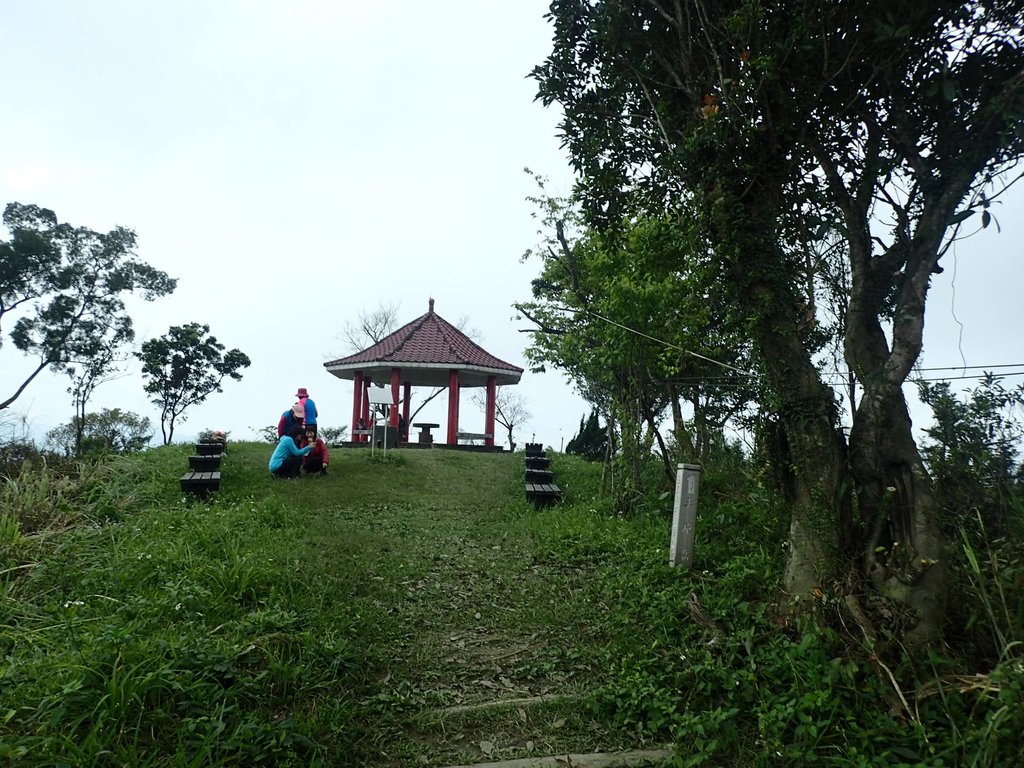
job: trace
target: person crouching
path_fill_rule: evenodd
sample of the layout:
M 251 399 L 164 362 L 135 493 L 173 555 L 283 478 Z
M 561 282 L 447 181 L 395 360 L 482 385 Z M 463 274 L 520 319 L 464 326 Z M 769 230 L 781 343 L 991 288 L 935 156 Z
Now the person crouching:
M 308 474 L 313 474 L 318 473 L 326 476 L 329 463 L 329 452 L 324 440 L 318 436 L 315 428 L 311 428 L 307 425 L 305 436 L 306 442 L 312 449 L 302 462 L 302 469 Z
M 295 426 L 290 433 L 281 437 L 268 463 L 268 469 L 274 479 L 295 478 L 299 476 L 303 458 L 312 451 L 313 446 L 299 447 L 298 443 L 304 435 L 304 429 L 300 426 Z

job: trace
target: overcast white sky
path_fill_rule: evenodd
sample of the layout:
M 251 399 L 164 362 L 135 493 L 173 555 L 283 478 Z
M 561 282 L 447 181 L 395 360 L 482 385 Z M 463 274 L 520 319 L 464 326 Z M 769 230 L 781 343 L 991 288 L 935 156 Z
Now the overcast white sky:
M 310 389 L 327 427 L 349 424 L 352 385 L 325 373 L 322 362 L 351 352 L 337 337 L 346 321 L 383 303 L 399 304 L 401 324 L 422 315 L 433 296 L 438 314 L 454 324 L 464 317 L 488 352 L 525 368 L 526 322 L 514 320 L 513 302 L 526 299 L 539 264 L 519 262 L 522 253 L 539 241 L 527 196 L 536 192 L 523 167 L 549 177 L 553 193 L 568 193 L 572 177 L 556 135 L 557 113 L 534 102 L 535 83 L 526 76 L 551 48 L 545 0 L 243 1 L 52 0 L 0 5 L 0 69 L 5 73 L 0 128 L 0 204 L 15 201 L 51 207 L 63 221 L 103 231 L 121 224 L 138 232 L 138 257 L 180 279 L 172 297 L 131 306 L 140 341 L 190 321 L 205 322 L 224 345 L 240 348 L 253 359 L 243 378 L 192 411 L 175 436 L 187 440 L 204 428 L 229 430 L 236 439 L 253 439 L 252 429 L 274 423 L 301 385 Z M 1003 231 L 992 229 L 960 245 L 935 283 L 927 326 L 925 366 L 1024 363 L 1021 242 L 1024 193 L 994 211 Z M 527 374 L 518 389 L 534 416 L 517 437 L 557 447 L 574 434 L 587 407 L 558 374 Z M 12 408 L 39 434 L 72 416 L 66 380 L 45 372 Z M 92 408 L 119 407 L 158 419 L 137 372 L 97 389 Z M 5 394 L 25 362 L 8 345 L 0 354 Z M 483 418 L 463 394 L 461 426 L 480 431 Z M 445 422 L 443 397 L 422 416 Z
M 190 0 L 172 3 L 53 0 L 43 3 L 4 3 L 0 67 L 6 73 L 0 134 L 0 202 L 36 203 L 55 210 L 62 220 L 103 231 L 120 224 L 138 232 L 140 258 L 180 279 L 176 293 L 152 304 L 131 305 L 139 340 L 163 334 L 173 323 L 206 322 L 221 343 L 244 350 L 253 361 L 240 383 L 229 381 L 178 429 L 182 438 L 205 428 L 228 429 L 239 439 L 253 437 L 250 428 L 275 423 L 300 385 L 310 389 L 326 426 L 346 425 L 351 415 L 351 385 L 325 372 L 322 363 L 353 351 L 336 339 L 346 321 L 385 302 L 400 305 L 400 324 L 426 313 L 431 296 L 437 313 L 454 324 L 464 317 L 487 351 L 524 369 L 525 323 L 514 321 L 513 302 L 526 299 L 539 264 L 519 260 L 539 239 L 526 196 L 537 191 L 524 166 L 549 177 L 554 191 L 568 193 L 572 178 L 556 137 L 557 113 L 534 102 L 535 85 L 526 75 L 549 51 L 545 3 L 538 0 L 440 0 L 436 2 L 274 2 Z M 587 407 L 558 375 L 525 373 L 519 389 L 534 417 L 518 436 L 556 446 L 573 435 Z M 14 405 L 39 432 L 70 419 L 66 380 L 46 373 Z M 98 388 L 92 407 L 124 407 L 159 421 L 137 375 Z M 464 392 L 460 422 L 467 431 L 482 431 L 483 418 Z M 446 405 L 443 397 L 430 406 L 443 425 Z M 20 362 L 9 347 L 2 352 L 3 368 Z

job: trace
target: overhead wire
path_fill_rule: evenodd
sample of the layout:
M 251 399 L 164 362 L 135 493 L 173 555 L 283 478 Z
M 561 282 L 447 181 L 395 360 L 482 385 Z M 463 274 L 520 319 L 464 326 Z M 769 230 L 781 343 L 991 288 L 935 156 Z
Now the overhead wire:
M 679 345 L 646 333 L 587 309 L 577 309 L 561 305 L 552 305 L 555 309 L 565 312 L 586 314 L 641 337 L 691 356 L 722 367 L 746 377 L 757 377 L 756 373 L 742 369 L 685 348 Z M 928 372 L 980 370 L 985 372 L 981 374 L 928 378 L 915 376 L 908 379 L 905 383 L 984 379 L 993 371 L 1011 368 L 1024 369 L 1024 363 L 1012 364 L 979 365 L 969 366 L 965 365 L 915 368 L 916 373 Z M 711 374 L 697 377 L 684 377 L 666 380 L 676 383 L 685 384 L 687 379 L 695 379 L 693 383 L 706 382 L 717 382 L 715 386 L 732 387 L 750 386 L 745 383 L 733 383 L 728 376 L 722 375 L 716 376 Z M 849 377 L 853 371 L 819 371 L 819 375 L 826 377 Z M 1024 375 L 1024 370 L 1017 370 L 993 375 L 998 378 Z

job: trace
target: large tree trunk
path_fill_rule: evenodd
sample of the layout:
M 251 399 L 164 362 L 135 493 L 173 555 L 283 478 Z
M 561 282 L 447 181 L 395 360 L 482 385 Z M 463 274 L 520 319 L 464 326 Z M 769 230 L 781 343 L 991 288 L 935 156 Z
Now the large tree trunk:
M 806 345 L 803 305 L 785 271 L 770 267 L 785 258 L 780 251 L 774 259 L 742 248 L 733 266 L 742 301 L 750 310 L 756 351 L 766 374 L 773 402 L 765 407 L 778 414 L 785 440 L 785 455 L 775 457 L 780 461 L 789 485 L 786 491 L 791 508 L 788 558 L 783 585 L 794 603 L 806 601 L 815 590 L 835 580 L 840 572 L 840 533 L 849 523 L 846 440 L 839 427 L 838 411 L 832 390 L 823 384 Z M 747 244 L 765 240 L 757 223 L 765 211 L 757 209 L 768 197 L 752 195 L 751 230 L 746 239 Z M 740 235 L 738 222 L 734 221 L 732 236 Z
M 785 436 L 788 456 L 782 458 L 790 464 L 788 495 L 791 503 L 789 554 L 783 583 L 792 601 L 805 601 L 815 589 L 832 581 L 840 574 L 840 532 L 848 526 L 849 506 L 845 439 L 838 427 L 838 415 L 832 391 L 821 382 L 792 321 L 784 325 L 784 318 L 777 318 L 780 324 L 766 323 L 759 342 L 772 388 L 779 400 L 778 412 Z
M 732 216 L 721 222 L 720 243 L 733 245 L 733 270 L 739 302 L 746 307 L 754 334 L 755 350 L 766 373 L 773 402 L 765 407 L 777 413 L 785 436 L 788 487 L 791 510 L 788 559 L 783 584 L 793 603 L 805 602 L 815 590 L 834 581 L 841 573 L 840 543 L 850 518 L 850 507 L 846 442 L 840 426 L 834 393 L 821 380 L 807 341 L 814 319 L 808 319 L 806 301 L 799 294 L 800 285 L 792 281 L 793 269 L 786 267 L 787 257 L 774 234 L 782 197 L 780 188 L 767 183 L 749 184 L 736 196 L 746 216 Z M 766 168 L 779 160 L 766 145 Z
M 878 385 L 867 385 L 856 412 L 850 438 L 851 468 L 858 487 L 858 509 L 863 528 L 859 540 L 865 575 L 879 592 L 910 610 L 912 614 L 904 620 L 904 639 L 912 646 L 934 641 L 940 636 L 945 605 L 944 543 L 930 477 L 924 467 L 911 432 L 911 420 L 900 388 L 883 383 Z
M 682 412 L 682 406 L 677 387 L 671 383 L 667 384 L 668 397 L 673 419 L 672 434 L 682 461 L 687 462 L 694 462 L 699 458 L 686 425 Z
M 847 321 L 846 357 L 862 381 L 863 393 L 855 413 L 850 439 L 851 471 L 858 489 L 858 511 L 862 527 L 857 538 L 865 576 L 880 593 L 911 611 L 903 621 L 903 639 L 912 646 L 933 642 L 941 636 L 946 590 L 944 543 L 936 497 L 912 433 L 912 423 L 901 387 L 921 352 L 925 298 L 933 259 L 919 254 L 909 257 L 894 318 L 891 350 L 879 319 L 882 292 L 877 275 L 891 266 L 869 262 L 866 240 L 854 240 L 851 258 L 854 280 Z

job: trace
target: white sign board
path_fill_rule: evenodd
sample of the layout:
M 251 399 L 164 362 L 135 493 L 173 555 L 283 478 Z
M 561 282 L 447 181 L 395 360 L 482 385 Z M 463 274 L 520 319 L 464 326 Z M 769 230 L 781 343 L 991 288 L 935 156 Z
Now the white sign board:
M 367 391 L 368 397 L 368 401 L 371 406 L 393 406 L 393 397 L 391 387 L 376 387 L 370 386 Z M 383 408 L 371 407 L 372 417 L 371 446 L 371 456 L 375 452 L 377 432 L 377 426 L 378 418 L 382 415 L 380 412 Z M 383 450 L 386 456 L 387 444 L 387 420 L 384 423 L 384 436 L 381 442 Z

